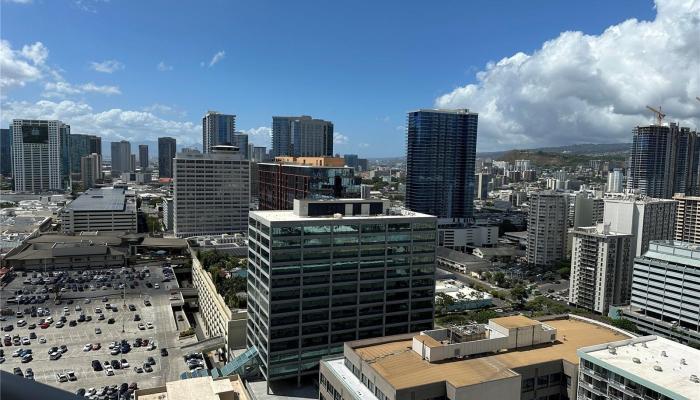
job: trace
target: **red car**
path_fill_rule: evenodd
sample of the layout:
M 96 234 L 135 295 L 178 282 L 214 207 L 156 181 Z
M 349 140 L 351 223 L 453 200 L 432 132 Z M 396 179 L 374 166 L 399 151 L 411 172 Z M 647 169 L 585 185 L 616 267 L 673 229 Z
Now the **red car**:
M 40 327 L 42 329 L 46 329 L 50 326 L 49 325 L 48 323 L 43 323 L 45 324 L 41 324 Z

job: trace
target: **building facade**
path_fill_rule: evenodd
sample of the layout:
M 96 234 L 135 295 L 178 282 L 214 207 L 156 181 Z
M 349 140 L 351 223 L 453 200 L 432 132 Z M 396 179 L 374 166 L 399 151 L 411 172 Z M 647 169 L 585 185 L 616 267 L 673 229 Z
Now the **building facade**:
M 62 191 L 70 187 L 70 126 L 58 120 L 28 120 L 14 119 L 12 127 L 12 157 L 15 191 L 33 193 L 39 193 L 51 191 Z
M 680 241 L 688 242 L 696 244 L 700 244 L 700 197 L 692 196 L 677 195 L 673 198 L 677 203 L 677 207 L 675 225 L 675 240 Z
M 173 184 L 174 232 L 177 237 L 184 237 L 241 232 L 247 230 L 249 205 L 249 162 L 232 146 L 213 146 L 208 154 L 195 151 L 184 151 L 177 154 L 173 162 L 174 170 Z
M 489 184 L 491 180 L 491 175 L 482 173 L 476 173 L 476 190 L 475 194 L 477 199 L 484 200 L 488 199 Z
M 12 128 L 2 128 L 0 131 L 0 175 L 7 177 L 12 176 L 12 170 L 13 166 L 12 161 Z
M 473 205 L 475 185 L 475 162 L 477 135 L 478 114 L 465 109 L 457 110 L 433 110 L 425 109 L 408 113 L 407 148 L 406 207 L 413 211 L 434 215 L 440 218 L 473 218 Z
M 623 234 L 611 232 L 608 225 L 598 224 L 597 226 L 576 228 L 573 233 L 570 286 L 569 291 L 569 303 L 607 316 L 610 305 L 623 304 L 629 301 L 631 288 L 631 279 L 633 256 L 631 243 L 633 238 L 632 234 Z
M 250 160 L 251 155 L 249 151 L 249 139 L 248 134 L 240 132 L 236 132 L 232 137 L 232 145 L 238 147 L 240 152 L 244 158 Z
M 575 197 L 574 205 L 573 228 L 593 226 L 603 221 L 604 217 L 604 202 L 603 198 L 593 197 L 591 193 L 585 192 L 580 192 Z
M 89 189 L 76 199 L 63 208 L 60 215 L 62 224 L 61 228 L 63 233 L 76 233 L 90 231 L 114 231 L 137 232 L 137 213 L 135 196 L 124 188 L 103 188 L 101 189 Z
M 342 199 L 321 201 L 295 200 L 293 211 L 255 211 L 250 213 L 248 285 L 248 346 L 256 346 L 260 352 L 262 373 L 269 381 L 317 374 L 319 360 L 328 355 L 341 353 L 345 342 L 366 338 L 420 331 L 433 327 L 436 221 L 433 216 L 406 212 L 389 212 L 388 203 L 380 200 Z
M 259 204 L 259 210 L 292 210 L 295 199 L 344 198 L 358 198 L 361 194 L 361 179 L 355 176 L 353 168 L 345 167 L 343 159 L 327 157 L 279 157 L 276 163 L 257 163 L 258 175 L 257 179 Z
M 633 141 L 630 154 L 627 190 L 636 190 L 646 196 L 669 199 L 676 193 L 691 194 L 698 194 L 698 166 L 700 155 L 700 149 L 696 132 L 691 132 L 689 128 L 681 127 L 674 123 L 667 126 L 663 125 L 637 126 L 633 131 Z
M 309 116 L 294 116 L 290 117 L 280 116 L 273 116 L 272 131 L 272 156 L 323 157 L 333 157 L 333 141 L 334 127 L 332 122 L 319 119 L 315 119 Z
M 565 195 L 552 192 L 540 192 L 530 194 L 527 233 L 527 260 L 528 264 L 545 266 L 554 264 L 566 258 L 569 199 Z
M 141 170 L 143 171 L 149 167 L 149 150 L 148 145 L 142 144 L 140 145 L 139 146 L 139 156 L 138 163 Z
M 100 148 L 101 146 L 101 138 L 93 135 L 71 134 L 70 139 L 71 173 L 75 173 L 77 174 L 81 173 L 81 158 L 97 152 L 92 151 L 96 140 L 100 141 Z M 101 150 L 98 154 L 101 154 Z
M 633 251 L 634 257 L 639 257 L 648 249 L 648 245 L 651 240 L 669 240 L 673 238 L 677 204 L 673 199 L 656 199 L 643 196 L 630 195 L 622 198 L 605 198 L 603 222 L 610 225 L 610 230 L 614 232 L 630 234 L 634 235 Z
M 90 154 L 94 153 L 99 155 L 102 156 L 102 141 L 100 136 L 96 136 L 90 135 Z
M 202 123 L 203 135 L 202 139 L 203 147 L 203 153 L 210 153 L 212 146 L 223 145 L 231 145 L 232 143 L 235 130 L 236 115 L 232 115 L 222 114 L 215 111 L 208 111 L 203 118 Z
M 159 178 L 173 178 L 173 160 L 176 155 L 176 139 L 169 137 L 160 137 L 158 140 L 158 166 Z
M 622 193 L 624 188 L 623 184 L 624 182 L 624 176 L 622 170 L 617 168 L 608 173 L 607 188 L 607 192 L 612 193 Z
M 98 182 L 102 181 L 102 163 L 101 156 L 98 154 L 94 153 L 89 155 L 81 157 L 80 164 L 81 162 L 81 180 L 85 189 L 94 188 Z
M 118 142 L 111 142 L 111 176 L 115 179 L 121 176 L 122 173 L 127 172 L 133 172 L 131 156 L 131 142 L 123 140 Z

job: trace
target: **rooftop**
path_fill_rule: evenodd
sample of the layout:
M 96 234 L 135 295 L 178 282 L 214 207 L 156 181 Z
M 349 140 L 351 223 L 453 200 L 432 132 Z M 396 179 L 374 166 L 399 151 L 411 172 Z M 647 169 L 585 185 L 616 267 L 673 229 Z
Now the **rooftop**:
M 72 202 L 66 206 L 65 211 L 124 211 L 126 207 L 126 189 L 122 188 L 99 188 L 97 189 L 90 189 L 86 191 L 80 196 Z
M 397 390 L 445 381 L 456 387 L 466 386 L 490 380 L 500 379 L 517 375 L 512 369 L 524 366 L 562 359 L 577 366 L 578 361 L 577 348 L 626 339 L 630 337 L 611 328 L 578 319 L 549 320 L 546 324 L 557 330 L 557 339 L 553 344 L 522 348 L 502 352 L 497 354 L 467 359 L 452 359 L 437 363 L 431 363 L 422 359 L 421 355 L 412 350 L 412 339 L 405 339 L 360 347 L 353 349 L 356 353 L 381 375 Z M 528 326 L 533 323 L 531 319 L 521 316 L 497 318 L 495 321 L 503 326 Z
M 657 391 L 671 398 L 696 398 L 700 392 L 700 383 L 691 381 L 690 376 L 700 377 L 700 350 L 661 337 L 648 336 L 602 345 L 579 349 L 579 355 L 583 358 L 621 374 L 634 381 Z M 614 346 L 614 350 L 609 349 Z
M 136 400 L 189 400 L 193 399 L 204 400 L 248 400 L 249 398 L 246 391 L 237 375 L 230 377 L 226 377 L 218 379 L 213 379 L 210 376 L 167 382 L 165 387 L 137 391 Z M 234 396 L 235 392 L 238 396 Z

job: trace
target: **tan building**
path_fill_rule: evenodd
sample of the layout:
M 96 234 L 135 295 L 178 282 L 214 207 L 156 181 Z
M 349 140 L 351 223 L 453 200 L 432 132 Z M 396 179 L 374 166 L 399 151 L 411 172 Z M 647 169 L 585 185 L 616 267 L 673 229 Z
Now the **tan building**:
M 627 333 L 597 322 L 578 317 L 541 322 L 520 316 L 491 319 L 487 325 L 474 325 L 427 331 L 417 334 L 399 335 L 348 342 L 344 346 L 344 358 L 322 360 L 320 371 L 320 400 L 360 399 L 365 400 L 419 400 L 440 399 L 444 400 L 491 399 L 505 400 L 518 399 L 543 399 L 552 400 L 576 398 L 579 359 L 576 352 L 578 348 L 631 338 Z
M 276 162 L 293 164 L 314 166 L 337 167 L 345 167 L 345 162 L 344 158 L 330 157 L 300 157 L 284 156 L 280 156 L 275 158 Z
M 677 195 L 672 198 L 678 202 L 676 214 L 675 229 L 675 240 L 680 241 L 688 242 L 696 244 L 700 244 L 700 197 Z
M 167 382 L 165 386 L 138 390 L 135 393 L 135 400 L 246 400 L 250 400 L 250 397 L 238 375 L 214 379 L 210 376 Z

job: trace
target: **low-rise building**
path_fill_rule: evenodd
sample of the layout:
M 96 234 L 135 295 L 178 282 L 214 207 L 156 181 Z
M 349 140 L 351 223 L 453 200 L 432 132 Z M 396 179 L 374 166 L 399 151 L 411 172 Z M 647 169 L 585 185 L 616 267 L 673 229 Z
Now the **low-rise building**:
M 700 350 L 664 338 L 653 336 L 644 336 L 581 348 L 577 352 L 581 360 L 579 370 L 578 399 L 696 399 L 700 397 Z
M 248 248 L 246 235 L 241 233 L 237 233 L 232 235 L 227 234 L 204 236 L 196 236 L 188 238 L 188 241 L 194 245 L 196 244 L 198 250 L 213 250 L 239 257 L 247 257 Z
M 63 233 L 73 233 L 87 231 L 122 231 L 137 232 L 137 216 L 136 201 L 133 193 L 124 188 L 102 188 L 100 189 L 89 189 L 63 209 L 60 215 L 62 224 L 61 229 Z
M 573 316 L 568 318 L 541 322 L 520 316 L 491 319 L 487 325 L 472 325 L 355 341 L 345 343 L 343 357 L 323 360 L 321 364 L 319 396 L 321 400 L 361 399 L 365 400 L 492 399 L 506 400 L 525 399 L 575 399 L 577 394 L 579 361 L 576 351 L 583 347 L 627 339 L 632 335 L 597 322 Z
M 14 254 L 5 257 L 5 264 L 18 270 L 36 270 L 79 269 L 121 267 L 126 265 L 128 247 L 124 247 L 120 238 L 114 235 L 84 236 L 56 235 L 48 234 L 27 240 Z
M 165 386 L 145 389 L 140 389 L 135 391 L 135 400 L 191 400 L 195 399 L 200 400 L 250 400 L 251 398 L 239 376 L 234 375 L 228 377 L 212 378 L 211 376 L 199 377 L 189 379 L 167 382 Z
M 446 308 L 448 312 L 469 310 L 483 308 L 492 306 L 492 295 L 472 288 L 462 283 L 455 280 L 438 280 L 436 283 L 436 304 L 439 304 L 438 299 L 439 293 L 448 296 L 453 300 Z
M 489 268 L 490 263 L 472 254 L 469 254 L 443 247 L 437 247 L 436 252 L 436 262 L 437 266 L 444 269 L 453 270 L 466 274 L 472 272 L 483 272 Z
M 468 247 L 476 246 L 477 247 L 497 245 L 498 239 L 498 226 L 468 225 L 462 220 L 440 219 L 438 222 L 438 245 L 460 251 L 467 251 Z

